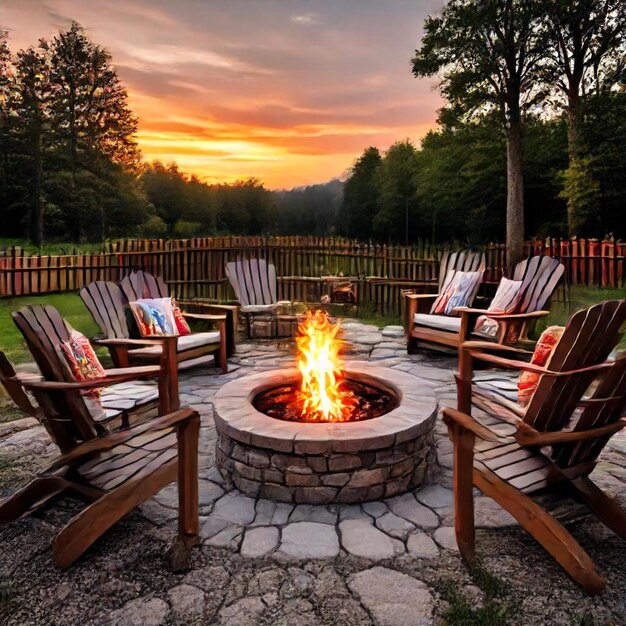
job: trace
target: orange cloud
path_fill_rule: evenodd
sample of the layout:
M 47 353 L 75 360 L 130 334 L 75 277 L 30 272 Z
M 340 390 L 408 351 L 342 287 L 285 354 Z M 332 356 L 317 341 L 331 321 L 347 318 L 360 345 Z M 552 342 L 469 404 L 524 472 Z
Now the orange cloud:
M 366 147 L 373 145 L 385 150 L 394 140 L 409 138 L 417 141 L 435 124 L 436 110 L 442 105 L 431 81 L 413 79 L 409 61 L 418 42 L 425 16 L 440 9 L 444 0 L 396 0 L 388 3 L 377 0 L 318 2 L 313 13 L 308 0 L 217 0 L 211 3 L 187 0 L 103 0 L 96 3 L 79 0 L 3 0 L 3 26 L 10 28 L 10 41 L 14 50 L 34 43 L 42 36 L 49 37 L 74 19 L 80 22 L 94 40 L 108 49 L 129 92 L 130 104 L 140 119 L 138 141 L 146 160 L 177 161 L 182 170 L 211 182 L 227 181 L 256 176 L 275 189 L 326 181 L 346 170 Z

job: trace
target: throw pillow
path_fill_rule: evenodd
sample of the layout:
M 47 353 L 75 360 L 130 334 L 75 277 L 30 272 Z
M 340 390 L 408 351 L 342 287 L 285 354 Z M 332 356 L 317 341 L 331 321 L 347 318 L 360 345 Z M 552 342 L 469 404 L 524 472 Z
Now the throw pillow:
M 454 308 L 469 306 L 473 299 L 482 277 L 482 272 L 466 272 L 456 271 L 451 280 L 446 279 L 447 285 L 435 301 L 431 309 L 431 314 L 456 315 Z
M 551 359 L 553 353 L 564 331 L 564 327 L 556 326 L 550 326 L 541 335 L 536 345 L 533 356 L 530 362 L 535 365 L 543 367 L 547 367 Z M 518 403 L 524 407 L 528 404 L 538 385 L 541 375 L 537 373 L 533 372 L 522 371 L 518 381 Z
M 514 313 L 517 308 L 522 285 L 522 281 L 517 281 L 506 278 L 502 278 L 494 297 L 486 311 L 496 314 L 507 314 Z M 492 337 L 496 335 L 498 328 L 498 323 L 486 315 L 478 317 L 475 327 L 475 332 Z
M 78 331 L 71 329 L 69 340 L 60 344 L 60 346 L 69 370 L 74 378 L 78 381 L 93 380 L 105 377 L 105 371 L 94 351 L 88 338 Z M 101 389 L 96 387 L 96 389 L 88 390 L 85 395 L 95 397 L 99 397 Z
M 141 336 L 145 337 L 165 335 L 174 335 L 178 334 L 171 298 L 157 298 L 153 299 L 140 299 L 129 304 L 137 323 Z
M 172 298 L 171 301 L 172 308 L 176 327 L 179 335 L 187 335 L 191 333 L 191 330 L 188 323 L 183 315 L 181 310 L 177 303 L 175 298 Z

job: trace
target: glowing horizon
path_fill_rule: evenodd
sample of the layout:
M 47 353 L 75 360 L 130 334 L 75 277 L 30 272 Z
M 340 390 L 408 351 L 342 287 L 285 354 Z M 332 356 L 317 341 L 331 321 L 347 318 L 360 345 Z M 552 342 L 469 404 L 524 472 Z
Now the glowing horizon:
M 35 44 L 40 37 L 50 38 L 74 19 L 83 25 L 93 40 L 108 49 L 129 95 L 129 104 L 139 118 L 138 142 L 146 161 L 177 162 L 181 171 L 210 183 L 257 177 L 272 189 L 322 183 L 343 174 L 368 145 L 384 150 L 395 141 L 409 138 L 417 143 L 435 123 L 436 111 L 442 103 L 431 81 L 412 78 L 409 61 L 419 39 L 424 18 L 441 7 L 443 0 L 395 0 L 391 3 L 363 0 L 357 6 L 347 0 L 263 0 L 254 4 L 243 0 L 218 0 L 212 3 L 181 0 L 173 6 L 166 0 L 102 0 L 94 3 L 77 0 L 3 0 L 0 24 L 9 29 L 9 42 L 13 51 Z

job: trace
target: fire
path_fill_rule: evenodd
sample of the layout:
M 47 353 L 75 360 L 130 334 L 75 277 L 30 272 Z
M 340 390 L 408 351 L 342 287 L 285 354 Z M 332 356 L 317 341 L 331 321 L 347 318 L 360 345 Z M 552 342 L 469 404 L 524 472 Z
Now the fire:
M 347 421 L 357 401 L 352 392 L 343 388 L 344 381 L 339 353 L 343 342 L 337 337 L 341 326 L 331 322 L 326 311 L 308 311 L 306 318 L 299 326 L 296 341 L 298 352 L 298 368 L 302 377 L 301 387 L 298 393 L 298 400 L 303 418 L 312 421 Z

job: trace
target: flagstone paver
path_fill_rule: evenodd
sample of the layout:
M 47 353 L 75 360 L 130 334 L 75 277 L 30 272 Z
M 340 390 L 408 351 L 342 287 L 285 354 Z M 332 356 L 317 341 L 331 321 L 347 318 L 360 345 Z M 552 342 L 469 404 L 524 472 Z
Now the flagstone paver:
M 279 540 L 279 529 L 275 527 L 272 526 L 268 527 L 257 527 L 246 530 L 241 547 L 241 556 L 248 557 L 254 558 L 263 556 L 271 552 L 278 546 Z
M 226 375 L 212 368 L 180 373 L 181 400 L 190 402 L 202 417 L 199 448 L 200 559 L 196 558 L 191 571 L 176 578 L 163 573 L 161 542 L 174 535 L 177 522 L 178 493 L 173 483 L 140 507 L 140 513 L 128 516 L 153 530 L 142 532 L 131 529 L 129 538 L 114 527 L 110 532 L 117 537 L 108 543 L 106 534 L 75 568 L 79 583 L 69 587 L 64 596 L 60 584 L 55 580 L 50 597 L 69 597 L 70 601 L 83 590 L 103 589 L 99 607 L 91 607 L 93 597 L 79 602 L 76 615 L 61 614 L 50 620 L 50 609 L 42 608 L 39 620 L 28 612 L 16 613 L 10 624 L 102 623 L 121 626 L 134 624 L 212 623 L 221 626 L 268 624 L 402 626 L 441 623 L 436 585 L 441 567 L 450 567 L 451 561 L 458 572 L 464 572 L 460 590 L 474 588 L 460 562 L 453 527 L 451 473 L 452 449 L 445 426 L 439 419 L 433 431 L 436 462 L 432 462 L 424 486 L 414 492 L 357 505 L 300 505 L 244 496 L 215 468 L 216 433 L 212 418 L 212 401 L 221 385 L 252 373 L 292 365 L 294 347 L 288 341 L 239 344 Z M 392 326 L 381 329 L 352 320 L 344 323 L 346 338 L 352 345 L 345 358 L 376 363 L 414 375 L 416 388 L 434 389 L 441 406 L 455 406 L 455 356 L 426 351 L 407 356 L 401 327 Z M 43 458 L 57 452 L 43 428 L 30 418 L 0 426 L 0 453 L 10 458 Z M 619 497 L 625 475 L 626 435 L 611 440 L 593 478 Z M 475 498 L 475 518 L 478 529 L 516 525 L 515 520 L 492 500 L 480 495 Z M 14 570 L 34 561 L 34 555 L 47 555 L 53 534 L 50 524 L 41 525 L 36 518 L 24 523 L 36 544 L 12 564 Z M 613 623 L 620 611 L 619 593 L 604 597 L 592 606 L 601 623 Z M 81 568 L 100 570 L 99 544 L 112 553 L 102 580 L 85 585 Z M 578 606 L 580 593 L 561 573 L 559 583 L 573 606 Z M 503 566 L 503 575 L 513 584 L 524 551 Z M 524 611 L 532 611 L 523 623 L 539 623 L 551 601 L 532 612 L 535 603 L 524 605 Z M 140 573 L 145 567 L 159 567 L 159 575 L 143 581 Z M 437 564 L 430 574 L 420 563 Z M 604 538 L 594 525 L 588 533 Z M 128 546 L 119 554 L 119 543 L 128 540 Z M 491 543 L 481 543 L 481 550 L 489 550 Z M 13 539 L 11 545 L 22 545 L 22 539 Z M 36 572 L 41 570 L 40 556 L 37 556 Z M 528 581 L 520 587 L 525 598 Z M 125 555 L 137 553 L 136 562 Z
M 339 542 L 335 528 L 327 524 L 312 522 L 296 522 L 286 525 L 283 530 L 281 542 L 276 554 L 280 556 L 295 559 L 329 559 L 335 557 L 339 552 Z
M 423 582 L 402 573 L 383 567 L 375 567 L 354 575 L 349 582 L 350 589 L 359 596 L 362 602 L 374 617 L 380 626 L 424 626 L 432 624 L 433 601 L 431 592 Z
M 344 549 L 350 554 L 375 561 L 389 558 L 405 552 L 404 545 L 372 525 L 372 520 L 359 519 L 361 520 L 344 520 L 339 525 L 339 531 L 341 535 L 341 543 Z

